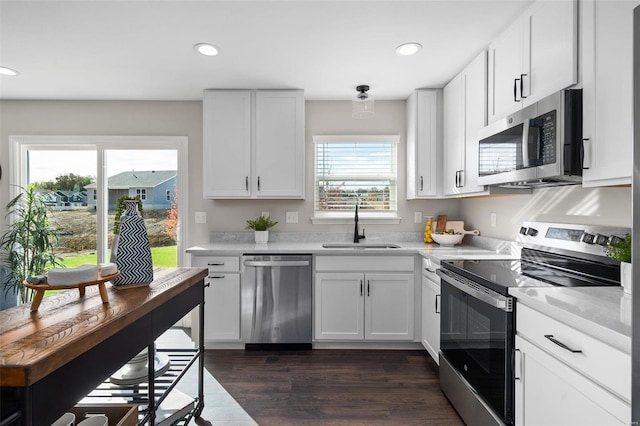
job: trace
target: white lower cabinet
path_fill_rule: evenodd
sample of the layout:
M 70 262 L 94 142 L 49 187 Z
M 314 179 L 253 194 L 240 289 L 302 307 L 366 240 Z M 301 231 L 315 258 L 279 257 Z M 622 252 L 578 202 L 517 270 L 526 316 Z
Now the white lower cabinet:
M 440 332 L 440 309 L 441 305 L 440 296 L 440 279 L 435 273 L 435 269 L 424 266 L 424 261 L 428 261 L 428 259 L 423 259 L 422 286 L 422 344 L 439 366 Z
M 241 300 L 239 256 L 194 256 L 193 266 L 200 267 L 205 267 L 209 269 L 209 273 L 205 281 L 205 290 L 204 335 L 205 345 L 220 342 L 240 342 L 240 314 Z
M 315 340 L 345 340 L 412 341 L 414 337 L 414 273 L 352 273 L 339 272 L 335 273 L 315 273 Z
M 515 413 L 516 425 L 568 425 L 593 426 L 629 424 L 631 419 L 630 392 L 631 361 L 629 354 L 625 354 L 552 318 L 518 303 L 517 308 L 517 333 L 515 343 Z

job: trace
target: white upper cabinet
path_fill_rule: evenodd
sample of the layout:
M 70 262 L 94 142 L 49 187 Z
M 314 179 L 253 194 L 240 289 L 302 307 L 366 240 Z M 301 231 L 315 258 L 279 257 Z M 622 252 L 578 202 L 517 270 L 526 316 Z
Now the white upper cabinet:
M 633 113 L 633 50 L 633 9 L 639 5 L 639 1 L 592 1 L 581 1 L 581 47 L 584 115 L 583 120 L 584 155 L 583 186 L 588 187 L 625 184 L 630 184 L 632 179 Z
M 488 96 L 489 102 L 488 113 L 489 123 L 497 120 L 577 82 L 577 0 L 566 1 L 537 1 L 519 17 L 489 46 L 489 61 Z
M 407 199 L 436 198 L 442 195 L 441 171 L 442 157 L 442 89 L 418 89 L 413 92 L 407 100 Z
M 203 184 L 204 198 L 304 198 L 304 95 L 302 90 L 205 90 L 203 105 Z
M 486 125 L 487 54 L 484 50 L 459 74 L 444 88 L 444 100 L 443 193 L 447 196 L 461 196 L 467 194 L 477 195 L 485 191 L 485 187 L 477 184 L 478 172 L 478 131 Z

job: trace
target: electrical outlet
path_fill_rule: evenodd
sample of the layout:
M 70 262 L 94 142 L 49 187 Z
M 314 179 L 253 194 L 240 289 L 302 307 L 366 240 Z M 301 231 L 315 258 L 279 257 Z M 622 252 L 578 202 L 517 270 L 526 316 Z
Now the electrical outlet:
M 296 211 L 294 212 L 286 212 L 286 223 L 298 223 L 298 212 Z
M 207 221 L 206 212 L 195 212 L 195 223 L 198 224 L 205 224 Z
M 422 223 L 422 212 L 414 212 L 414 223 Z
M 497 213 L 493 212 L 492 212 L 490 216 L 491 227 L 496 227 L 497 225 Z
M 262 211 L 261 214 L 261 216 L 266 218 L 269 217 L 270 217 L 270 213 L 267 211 Z

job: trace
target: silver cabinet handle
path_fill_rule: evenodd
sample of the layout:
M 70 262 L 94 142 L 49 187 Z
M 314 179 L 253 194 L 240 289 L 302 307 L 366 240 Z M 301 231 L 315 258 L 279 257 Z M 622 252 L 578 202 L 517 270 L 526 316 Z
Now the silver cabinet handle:
M 247 176 L 245 176 L 245 187 L 246 191 L 249 191 L 249 177 Z
M 591 140 L 588 138 L 583 138 L 582 141 L 581 148 L 582 168 L 583 170 L 587 170 L 590 168 L 592 160 L 591 159 L 591 155 L 590 144 L 586 143 Z
M 363 296 L 363 280 L 360 280 L 360 296 Z
M 514 380 L 522 380 L 522 354 L 520 350 L 518 349 L 514 349 L 513 355 L 514 357 L 513 362 L 513 366 Z
M 252 267 L 272 267 L 276 266 L 278 267 L 305 266 L 309 266 L 309 261 L 303 260 L 305 261 L 247 261 L 243 262 L 245 266 Z
M 226 277 L 226 275 L 212 275 L 207 277 L 210 279 L 222 279 Z
M 514 79 L 513 92 L 514 98 L 514 102 L 520 102 L 519 98 L 518 100 L 517 97 L 517 84 L 520 79 L 516 78 Z
M 208 263 L 208 266 L 222 266 L 226 263 L 222 262 L 218 262 L 214 263 Z
M 370 282 L 371 281 L 367 280 L 367 296 L 370 296 Z
M 551 342 L 564 349 L 572 353 L 582 353 L 582 350 L 572 348 L 556 339 L 553 335 L 544 335 L 544 337 L 551 341 Z
M 438 301 L 440 300 L 441 296 L 442 295 L 437 294 L 435 300 L 435 313 L 437 314 L 441 313 L 440 310 Z
M 259 192 L 261 190 L 260 177 L 259 175 L 257 178 L 257 188 Z
M 423 176 L 420 176 L 420 191 L 422 191 L 424 186 L 423 184 L 424 182 Z

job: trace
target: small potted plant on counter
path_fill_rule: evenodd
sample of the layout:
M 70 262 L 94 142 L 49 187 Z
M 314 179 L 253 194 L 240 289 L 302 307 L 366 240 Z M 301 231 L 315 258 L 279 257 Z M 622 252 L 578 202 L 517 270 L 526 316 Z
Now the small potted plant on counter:
M 632 276 L 631 253 L 631 247 L 632 243 L 631 238 L 631 234 L 627 233 L 624 238 L 609 242 L 606 247 L 607 255 L 612 259 L 620 261 L 621 282 L 624 292 L 628 293 L 632 293 Z
M 261 216 L 254 220 L 247 220 L 247 224 L 246 229 L 254 230 L 255 240 L 256 243 L 268 243 L 268 230 L 273 227 L 279 222 L 273 221 L 267 216 Z

